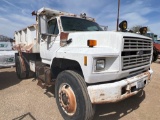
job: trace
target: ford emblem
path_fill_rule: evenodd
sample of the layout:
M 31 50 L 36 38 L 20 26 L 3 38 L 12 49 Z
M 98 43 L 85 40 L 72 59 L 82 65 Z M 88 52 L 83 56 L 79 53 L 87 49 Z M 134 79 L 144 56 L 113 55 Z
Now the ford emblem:
M 137 52 L 137 55 L 142 56 L 143 55 L 143 51 L 141 50 Z

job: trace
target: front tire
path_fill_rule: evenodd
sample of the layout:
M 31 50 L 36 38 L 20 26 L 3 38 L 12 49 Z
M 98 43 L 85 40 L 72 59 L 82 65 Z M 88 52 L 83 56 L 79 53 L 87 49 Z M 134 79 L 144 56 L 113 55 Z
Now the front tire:
M 61 72 L 58 76 L 55 86 L 55 93 L 57 105 L 59 110 L 61 114 L 65 120 L 90 120 L 92 119 L 94 115 L 94 110 L 95 112 L 93 105 L 92 105 L 87 91 L 87 87 L 85 82 L 81 75 L 75 72 L 70 70 L 66 70 L 66 71 Z

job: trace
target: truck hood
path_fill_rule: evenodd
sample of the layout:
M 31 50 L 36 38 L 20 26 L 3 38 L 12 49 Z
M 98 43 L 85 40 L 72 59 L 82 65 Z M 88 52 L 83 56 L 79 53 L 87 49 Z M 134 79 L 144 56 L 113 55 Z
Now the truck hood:
M 97 45 L 93 48 L 100 48 L 98 47 L 104 48 L 102 47 L 107 47 L 113 50 L 118 51 L 122 49 L 123 45 L 122 46 L 123 42 L 123 38 L 124 36 L 126 37 L 130 37 L 130 36 L 138 38 L 138 37 L 145 38 L 149 39 L 150 38 L 141 35 L 132 33 L 124 32 L 105 31 L 95 31 L 93 32 L 79 32 L 69 33 L 68 38 L 68 39 L 72 39 L 72 43 L 69 44 L 68 47 L 79 47 L 88 48 L 87 43 L 87 42 L 89 39 L 93 40 L 97 40 Z

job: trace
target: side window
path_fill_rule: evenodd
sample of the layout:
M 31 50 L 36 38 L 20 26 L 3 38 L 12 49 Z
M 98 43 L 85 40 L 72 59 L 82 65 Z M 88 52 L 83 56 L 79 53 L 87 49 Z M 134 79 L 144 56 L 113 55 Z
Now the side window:
M 59 33 L 57 21 L 56 19 L 53 19 L 49 21 L 48 24 L 48 33 L 51 34 L 56 34 L 57 35 Z

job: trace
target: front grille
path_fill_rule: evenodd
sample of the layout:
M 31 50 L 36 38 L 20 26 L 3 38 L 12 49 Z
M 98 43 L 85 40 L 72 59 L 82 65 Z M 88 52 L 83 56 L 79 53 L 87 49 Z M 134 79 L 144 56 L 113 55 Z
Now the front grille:
M 152 49 L 152 41 L 149 39 L 138 38 L 130 37 L 124 37 L 124 45 L 122 53 L 122 70 L 126 70 L 131 69 L 138 67 L 139 67 L 150 64 L 151 53 Z
M 151 50 L 152 46 L 151 43 L 153 42 L 149 39 L 135 38 L 125 37 L 124 40 L 124 49 L 122 50 L 126 51 L 130 51 L 145 50 Z
M 122 70 L 125 70 L 138 67 L 149 64 L 150 62 L 150 53 L 149 55 L 145 55 L 139 56 L 138 55 L 134 56 L 128 56 L 122 57 L 123 62 L 123 66 Z

